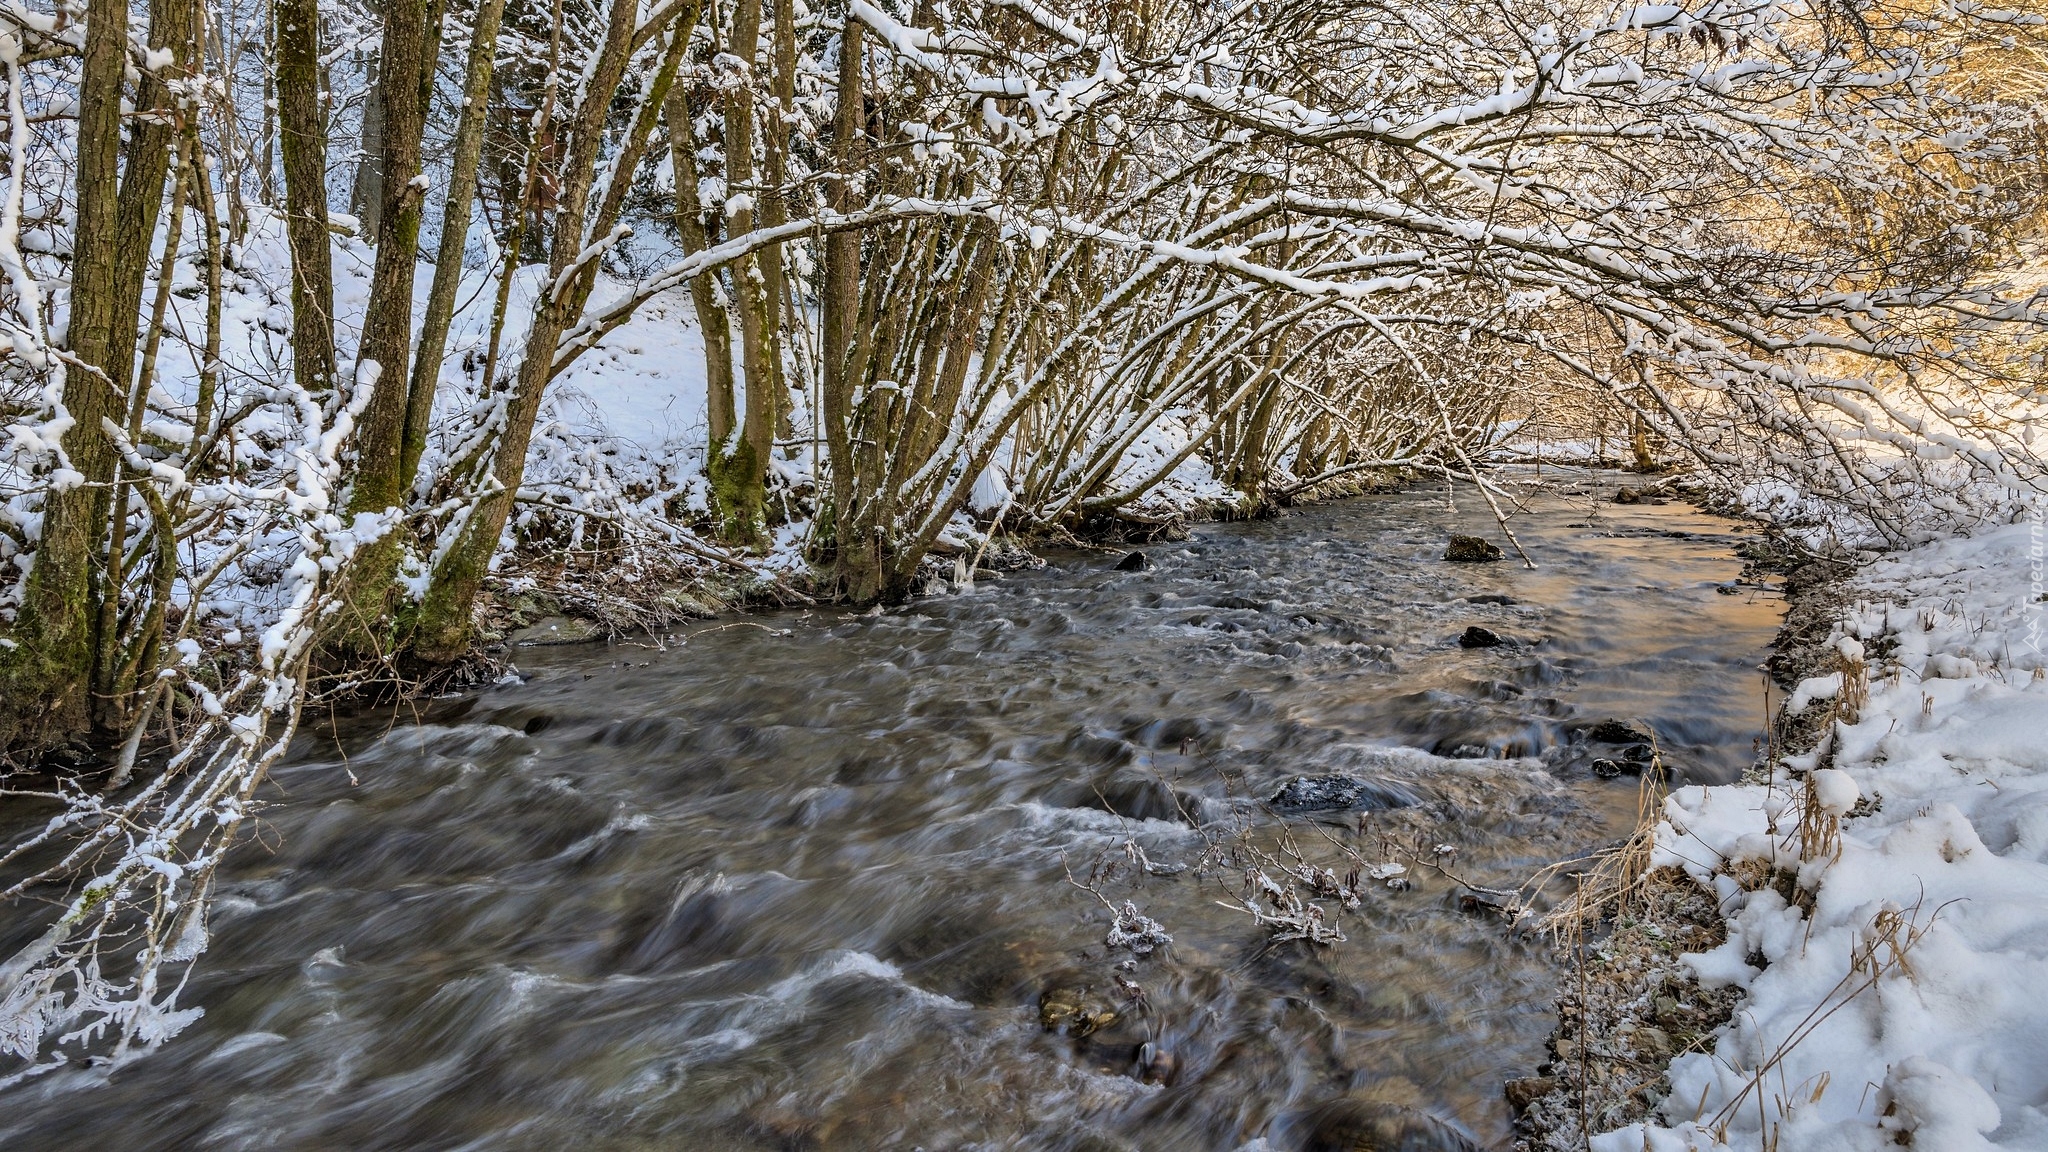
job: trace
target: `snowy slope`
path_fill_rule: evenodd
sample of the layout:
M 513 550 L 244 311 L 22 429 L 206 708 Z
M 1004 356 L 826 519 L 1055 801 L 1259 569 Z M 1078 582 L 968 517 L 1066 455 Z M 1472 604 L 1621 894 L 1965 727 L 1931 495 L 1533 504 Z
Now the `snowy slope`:
M 1704 982 L 1740 984 L 1748 996 L 1712 1052 L 1679 1057 L 1659 1128 L 1632 1127 L 1594 1140 L 1597 1152 L 1695 1152 L 1710 1149 L 1890 1152 L 1902 1146 L 1941 1152 L 2048 1148 L 2048 678 L 2048 603 L 2044 603 L 2044 522 L 2038 514 L 2029 521 L 1917 548 L 1878 562 L 1856 580 L 1861 600 L 1838 625 L 1849 691 L 1838 674 L 1807 681 L 1793 702 L 1834 709 L 1839 717 L 1822 748 L 1772 785 L 1685 789 L 1670 798 L 1657 863 L 1680 865 L 1719 890 L 1732 922 L 1728 944 L 1688 960 Z M 1770 886 L 1747 892 L 1735 878 L 1747 861 L 1766 861 L 1799 877 L 1793 904 Z M 1858 661 L 1869 678 L 1868 701 L 1855 706 Z M 1801 851 L 1801 812 L 1821 841 Z M 1839 816 L 1839 858 L 1833 858 L 1832 818 Z

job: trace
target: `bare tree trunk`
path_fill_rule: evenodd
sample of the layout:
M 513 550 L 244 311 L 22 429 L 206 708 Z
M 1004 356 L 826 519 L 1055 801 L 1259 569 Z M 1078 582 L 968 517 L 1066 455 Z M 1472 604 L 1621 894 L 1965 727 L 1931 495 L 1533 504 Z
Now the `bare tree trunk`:
M 298 386 L 313 396 L 323 396 L 333 386 L 336 368 L 333 328 L 333 290 L 327 204 L 327 149 L 318 0 L 276 0 L 279 139 L 284 169 L 286 230 L 293 266 L 292 302 L 294 375 Z
M 763 134 L 763 191 L 759 198 L 760 224 L 765 227 L 775 227 L 788 222 L 787 163 L 790 129 L 796 114 L 794 99 L 796 69 L 793 0 L 771 0 L 773 26 L 770 51 L 773 60 L 772 99 Z M 764 290 L 763 306 L 773 344 L 771 365 L 774 381 L 772 435 L 787 439 L 795 434 L 791 420 L 792 402 L 783 364 L 780 327 L 788 297 L 783 248 L 777 244 L 760 252 L 760 267 Z
M 860 308 L 859 275 L 860 233 L 849 230 L 832 233 L 826 240 L 821 326 L 822 420 L 832 476 L 829 514 L 836 566 L 843 573 L 872 566 L 851 519 L 854 471 L 851 431 L 853 382 L 851 376 L 855 326 Z M 864 123 L 862 83 L 863 59 L 862 24 L 849 17 L 843 25 L 832 152 L 833 177 L 826 187 L 830 205 L 837 212 L 849 212 L 854 200 L 853 173 L 860 158 L 859 137 Z
M 458 119 L 452 167 L 435 266 L 408 393 L 399 479 L 401 488 L 411 487 L 426 446 L 426 437 L 462 271 L 465 246 L 477 184 L 488 98 L 494 69 L 496 41 L 506 0 L 482 0 L 475 18 L 465 77 L 464 102 Z
M 418 242 L 425 188 L 420 174 L 422 135 L 439 38 L 440 0 L 387 0 L 379 85 L 385 117 L 382 219 L 356 369 L 356 386 L 373 389 L 359 426 L 348 512 L 357 516 L 397 515 L 405 502 L 400 470 L 408 387 L 407 371 Z M 346 655 L 361 656 L 381 651 L 386 613 L 401 546 L 398 527 L 387 524 L 374 542 L 360 546 L 349 566 L 347 604 L 335 643 Z
M 118 240 L 106 355 L 101 365 L 110 384 L 130 400 L 122 408 L 133 408 L 132 386 L 142 292 L 172 154 L 179 120 L 188 110 L 177 107 L 182 101 L 157 73 L 145 71 L 140 78 L 135 107 L 152 115 L 136 117 L 130 130 L 118 200 Z M 111 473 L 112 491 L 104 506 L 109 519 L 100 527 L 102 563 L 94 596 L 97 608 L 90 708 L 94 729 L 107 733 L 125 726 L 126 706 L 118 691 L 118 618 L 123 578 L 122 562 L 129 505 L 118 458 Z M 149 38 L 153 47 L 170 49 L 178 72 L 197 75 L 197 7 L 189 0 L 151 0 Z M 127 424 L 125 411 L 117 419 Z
M 716 297 L 713 273 L 691 279 L 690 291 L 705 349 L 708 435 L 707 460 L 731 436 L 736 420 L 730 315 Z M 693 116 L 687 93 L 680 86 L 670 91 L 666 108 L 673 170 L 675 174 L 675 223 L 685 255 L 705 250 L 710 242 L 698 189 L 699 174 Z
M 360 223 L 360 238 L 367 244 L 375 245 L 379 241 L 385 195 L 386 151 L 386 111 L 384 91 L 384 71 L 387 63 L 381 48 L 372 53 L 368 65 L 369 81 L 360 128 L 357 161 L 351 189 L 350 210 Z M 412 0 L 387 0 L 386 7 L 401 7 Z
M 766 476 L 781 385 L 777 318 L 771 311 L 763 261 L 750 255 L 731 262 L 729 269 L 739 313 L 745 396 L 741 434 L 713 444 L 708 461 L 714 508 L 722 539 L 752 546 L 762 541 Z M 726 95 L 724 114 L 725 167 L 728 195 L 744 205 L 760 195 L 753 162 L 755 99 L 751 85 L 735 84 Z M 737 0 L 726 51 L 753 68 L 758 52 L 761 0 Z M 753 206 L 734 207 L 728 203 L 729 234 L 741 235 L 753 230 L 758 214 Z
M 57 744 L 84 731 L 89 723 L 88 685 L 95 648 L 93 594 L 104 563 L 101 555 L 116 454 L 102 422 L 121 413 L 121 394 L 105 372 L 114 343 L 119 289 L 121 104 L 128 25 L 126 0 L 92 0 L 87 7 L 76 148 L 76 222 L 66 343 L 69 353 L 61 399 L 73 422 L 61 441 L 74 483 L 50 486 L 35 558 L 8 645 L 0 654 L 0 746 Z

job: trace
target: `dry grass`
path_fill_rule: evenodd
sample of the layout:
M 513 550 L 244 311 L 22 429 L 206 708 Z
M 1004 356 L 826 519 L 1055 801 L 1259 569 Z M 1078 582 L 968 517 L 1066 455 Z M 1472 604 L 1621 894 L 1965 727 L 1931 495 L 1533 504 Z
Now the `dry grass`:
M 1619 843 L 1594 855 L 1592 867 L 1577 871 L 1583 860 L 1565 860 L 1536 873 L 1521 891 L 1524 906 L 1561 875 L 1570 875 L 1576 885 L 1573 893 L 1540 917 L 1536 926 L 1567 948 L 1581 948 L 1586 931 L 1598 924 L 1620 918 L 1641 905 L 1644 885 L 1649 877 L 1657 827 L 1661 820 L 1667 789 L 1661 753 L 1652 738 L 1652 761 L 1642 772 L 1635 823 L 1628 836 Z

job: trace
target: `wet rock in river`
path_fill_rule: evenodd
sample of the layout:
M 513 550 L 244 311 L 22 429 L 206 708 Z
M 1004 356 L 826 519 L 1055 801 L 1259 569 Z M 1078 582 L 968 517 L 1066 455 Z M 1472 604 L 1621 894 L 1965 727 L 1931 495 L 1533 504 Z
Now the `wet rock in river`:
M 569 617 L 555 616 L 542 619 L 527 627 L 516 630 L 507 638 L 516 646 L 544 646 L 579 643 L 599 638 L 601 633 L 597 626 L 587 621 Z
M 1356 808 L 1381 809 L 1405 807 L 1415 803 L 1417 798 L 1396 786 L 1342 774 L 1297 777 L 1287 782 L 1268 802 L 1281 811 L 1302 812 L 1350 809 Z
M 1369 1101 L 1345 1100 L 1323 1107 L 1312 1114 L 1302 1152 L 1479 1152 L 1479 1146 L 1450 1125 L 1425 1113 L 1396 1105 Z
M 1459 562 L 1485 562 L 1498 561 L 1504 558 L 1504 553 L 1500 548 L 1479 537 L 1453 534 L 1450 538 L 1449 546 L 1443 558 L 1448 561 Z
M 1492 648 L 1502 646 L 1504 641 L 1499 635 L 1486 628 L 1475 625 L 1467 628 L 1461 636 L 1459 642 L 1460 646 L 1467 649 Z
M 1147 555 L 1141 551 L 1132 551 L 1122 558 L 1116 566 L 1116 571 L 1131 572 L 1143 572 L 1152 570 L 1154 566 Z
M 1623 764 L 1612 759 L 1606 758 L 1599 758 L 1592 761 L 1591 769 L 1595 775 L 1604 779 L 1611 779 L 1619 777 L 1624 771 Z
M 1469 915 L 1498 915 L 1512 919 L 1516 915 L 1511 897 L 1491 891 L 1469 890 L 1458 895 L 1457 904 L 1460 911 Z
M 1120 1013 L 1108 997 L 1072 977 L 1057 978 L 1041 995 L 1038 1004 L 1039 1021 L 1044 1029 L 1079 1039 L 1085 1038 L 1117 1022 Z
M 1504 1085 L 1504 1093 L 1511 1110 L 1517 1115 L 1527 1110 L 1530 1105 L 1557 1090 L 1559 1083 L 1555 1077 L 1536 1076 L 1510 1080 Z
M 1500 594 L 1489 593 L 1470 596 L 1465 598 L 1467 603 L 1478 605 L 1512 606 L 1517 602 L 1513 598 Z
M 1610 718 L 1599 722 L 1586 731 L 1587 739 L 1593 742 L 1621 745 L 1648 744 L 1654 740 L 1653 735 L 1645 728 L 1633 722 Z

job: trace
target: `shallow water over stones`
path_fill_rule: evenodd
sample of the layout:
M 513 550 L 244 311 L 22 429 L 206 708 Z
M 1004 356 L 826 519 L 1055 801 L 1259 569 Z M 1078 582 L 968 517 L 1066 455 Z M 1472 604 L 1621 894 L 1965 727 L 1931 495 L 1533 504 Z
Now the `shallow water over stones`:
M 1779 613 L 1770 594 L 1717 595 L 1739 573 L 1733 524 L 1678 506 L 1611 506 L 1589 496 L 1538 495 L 1516 529 L 1542 567 L 1443 561 L 1450 531 L 1494 534 L 1484 517 L 1429 491 L 1328 504 L 1269 522 L 1208 526 L 1120 571 L 1121 554 L 1083 555 L 882 613 L 812 612 L 702 623 L 669 644 L 520 649 L 526 682 L 482 692 L 452 721 L 346 734 L 340 749 L 314 740 L 277 777 L 270 810 L 222 886 L 210 953 L 187 994 L 208 1015 L 161 1051 L 111 1074 L 81 1068 L 0 1094 L 0 1143 L 16 1148 L 513 1149 L 1210 1149 L 1331 1147 L 1381 1129 L 1497 1144 L 1509 1131 L 1501 1081 L 1534 1070 L 1549 1024 L 1554 966 L 1545 951 L 1419 868 L 1407 891 L 1372 885 L 1355 912 L 1328 905 L 1345 944 L 1273 946 L 1234 902 L 1245 884 L 1227 842 L 1289 835 L 1309 856 L 1386 858 L 1385 838 L 1456 845 L 1460 873 L 1509 888 L 1542 864 L 1602 844 L 1635 802 L 1635 779 L 1596 776 L 1593 763 L 1632 764 L 1608 720 L 1648 733 L 1680 778 L 1724 781 L 1748 764 L 1763 708 L 1758 668 Z M 1173 937 L 1148 953 L 1104 945 L 1124 901 Z M 1502 643 L 1461 646 L 1473 626 Z

